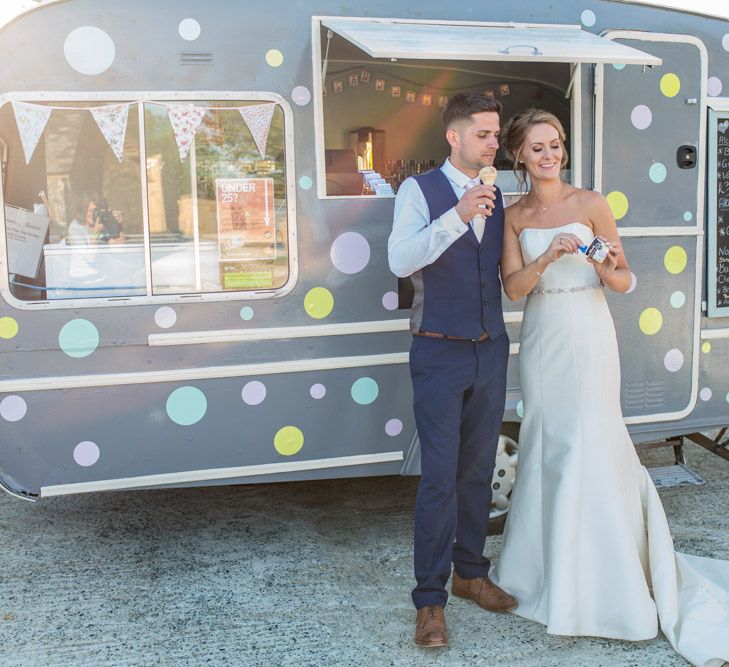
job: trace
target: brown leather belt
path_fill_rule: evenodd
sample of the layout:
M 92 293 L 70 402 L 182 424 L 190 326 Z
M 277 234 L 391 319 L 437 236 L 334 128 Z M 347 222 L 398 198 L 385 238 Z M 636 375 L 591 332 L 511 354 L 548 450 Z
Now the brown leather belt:
M 471 338 L 447 335 L 440 333 L 424 331 L 414 332 L 413 335 L 431 338 L 462 341 L 478 342 L 482 342 L 489 339 L 489 335 L 488 332 L 484 331 L 479 338 Z

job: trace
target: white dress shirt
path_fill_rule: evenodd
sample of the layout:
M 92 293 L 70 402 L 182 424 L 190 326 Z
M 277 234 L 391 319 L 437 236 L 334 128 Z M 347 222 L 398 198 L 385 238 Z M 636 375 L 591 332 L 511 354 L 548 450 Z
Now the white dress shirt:
M 482 217 L 477 217 L 466 225 L 453 207 L 431 222 L 428 207 L 424 196 L 416 180 L 410 176 L 400 185 L 395 202 L 393 228 L 388 241 L 388 258 L 391 271 L 399 277 L 406 277 L 433 263 L 450 245 L 464 234 L 473 231 L 480 243 L 484 233 L 485 221 Z M 448 179 L 458 199 L 462 197 L 466 190 L 481 182 L 476 179 L 472 179 L 456 168 L 446 159 L 441 170 Z

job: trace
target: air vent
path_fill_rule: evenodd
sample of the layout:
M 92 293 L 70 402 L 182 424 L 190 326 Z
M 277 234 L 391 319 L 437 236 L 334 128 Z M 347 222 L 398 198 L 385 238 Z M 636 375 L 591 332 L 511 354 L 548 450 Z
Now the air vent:
M 626 382 L 624 385 L 624 405 L 626 409 L 635 409 L 648 408 L 657 409 L 663 406 L 665 401 L 665 382 L 661 381 L 644 381 L 640 382 Z
M 184 66 L 194 66 L 213 65 L 214 63 L 213 52 L 180 52 L 180 64 Z

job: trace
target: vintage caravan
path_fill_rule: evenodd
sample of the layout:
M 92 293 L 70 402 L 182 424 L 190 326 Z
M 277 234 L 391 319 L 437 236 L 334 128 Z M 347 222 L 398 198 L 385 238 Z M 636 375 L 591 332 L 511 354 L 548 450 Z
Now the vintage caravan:
M 614 211 L 635 278 L 630 293 L 610 296 L 622 352 L 622 396 L 625 418 L 637 443 L 697 432 L 729 424 L 729 96 L 729 20 L 615 0 L 482 2 L 409 4 L 372 0 L 356 11 L 335 1 L 263 3 L 81 0 L 56 0 L 19 16 L 0 30 L 0 148 L 2 152 L 2 232 L 0 236 L 0 484 L 23 499 L 99 490 L 419 473 L 419 451 L 411 407 L 407 289 L 388 271 L 386 249 L 396 189 L 405 177 L 439 165 L 448 152 L 440 127 L 440 110 L 455 91 L 482 90 L 502 101 L 505 117 L 527 106 L 541 106 L 556 113 L 569 131 L 571 160 L 564 178 L 604 193 Z M 503 445 L 494 481 L 496 509 L 505 510 L 513 478 L 522 403 L 518 384 L 520 304 L 504 301 L 512 349 Z M 499 184 L 508 199 L 518 196 L 507 159 L 498 156 Z

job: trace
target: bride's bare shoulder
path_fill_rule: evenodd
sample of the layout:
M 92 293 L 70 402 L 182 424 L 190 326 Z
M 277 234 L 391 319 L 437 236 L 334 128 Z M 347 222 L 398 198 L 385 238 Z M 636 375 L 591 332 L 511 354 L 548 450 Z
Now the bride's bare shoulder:
M 521 198 L 505 209 L 505 223 L 513 228 L 518 233 L 521 226 L 523 224 L 524 210 L 523 198 Z

